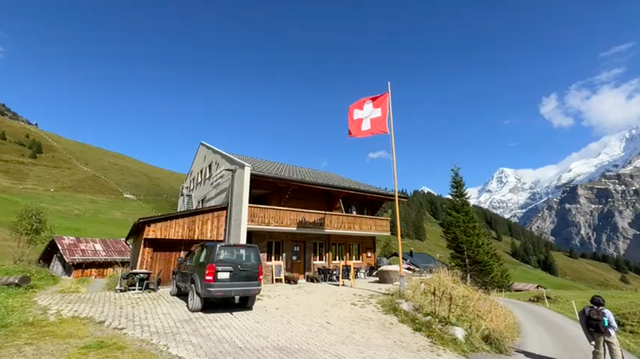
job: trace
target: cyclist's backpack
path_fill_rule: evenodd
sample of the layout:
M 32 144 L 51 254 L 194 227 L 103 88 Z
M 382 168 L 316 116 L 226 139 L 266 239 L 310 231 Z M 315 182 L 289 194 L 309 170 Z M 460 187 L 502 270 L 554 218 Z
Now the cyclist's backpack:
M 588 312 L 587 319 L 587 327 L 590 332 L 601 334 L 605 334 L 607 331 L 605 324 L 605 316 L 603 308 L 590 307 Z

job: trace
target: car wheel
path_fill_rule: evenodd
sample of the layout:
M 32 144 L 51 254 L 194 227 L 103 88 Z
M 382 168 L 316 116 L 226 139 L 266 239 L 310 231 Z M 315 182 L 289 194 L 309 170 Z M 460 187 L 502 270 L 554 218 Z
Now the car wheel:
M 174 277 L 172 280 L 172 285 L 170 291 L 170 295 L 173 296 L 179 296 L 182 294 L 180 289 L 177 285 L 176 279 Z
M 256 301 L 256 296 L 251 296 L 247 297 L 241 297 L 238 304 L 241 307 L 249 309 L 252 309 Z
M 194 312 L 198 312 L 202 310 L 203 304 L 203 300 L 197 292 L 196 289 L 195 284 L 191 284 L 188 296 L 187 306 L 189 311 Z

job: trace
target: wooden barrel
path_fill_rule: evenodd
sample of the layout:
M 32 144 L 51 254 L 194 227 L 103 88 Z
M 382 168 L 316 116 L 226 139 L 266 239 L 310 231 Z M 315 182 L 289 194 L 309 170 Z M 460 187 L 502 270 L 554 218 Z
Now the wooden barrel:
M 31 280 L 29 276 L 9 276 L 7 277 L 0 277 L 0 286 L 18 286 L 22 287 L 26 286 L 30 284 Z

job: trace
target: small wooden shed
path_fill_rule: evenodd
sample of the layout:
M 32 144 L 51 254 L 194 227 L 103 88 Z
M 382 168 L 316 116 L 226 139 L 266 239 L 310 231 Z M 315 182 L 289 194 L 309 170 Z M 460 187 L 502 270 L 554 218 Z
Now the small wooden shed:
M 129 265 L 131 249 L 124 239 L 109 239 L 62 236 L 54 236 L 52 240 L 46 245 L 38 260 L 40 264 L 47 267 L 55 274 L 62 277 L 80 278 L 81 277 L 104 278 L 110 275 L 119 267 L 124 267 Z
M 513 284 L 512 282 L 511 290 L 515 292 L 523 292 L 536 290 L 547 289 L 537 284 L 529 283 L 524 283 L 514 282 Z
M 196 244 L 208 241 L 224 241 L 227 217 L 227 205 L 220 205 L 138 219 L 132 226 L 127 236 L 127 242 L 131 244 L 132 252 L 130 265 L 131 269 L 140 269 L 149 270 L 155 275 L 160 274 L 160 284 L 165 285 L 171 284 L 171 274 L 173 269 L 177 264 L 177 259 L 183 256 Z

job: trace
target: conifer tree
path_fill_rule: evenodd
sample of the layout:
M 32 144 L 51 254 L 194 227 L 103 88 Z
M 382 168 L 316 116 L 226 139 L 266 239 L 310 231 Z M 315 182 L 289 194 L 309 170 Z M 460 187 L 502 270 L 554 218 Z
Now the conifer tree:
M 1 132 L 0 133 L 0 140 L 5 141 L 7 140 L 6 133 L 7 132 L 3 131 Z
M 450 263 L 453 268 L 461 271 L 468 284 L 472 283 L 482 289 L 507 289 L 510 284 L 510 277 L 490 239 L 484 231 L 482 225 L 477 218 L 475 210 L 469 202 L 464 181 L 459 169 L 456 165 L 452 170 L 452 174 L 450 186 L 450 200 L 447 206 L 443 226 L 443 233 L 447 243 L 447 248 L 451 251 L 450 258 Z

